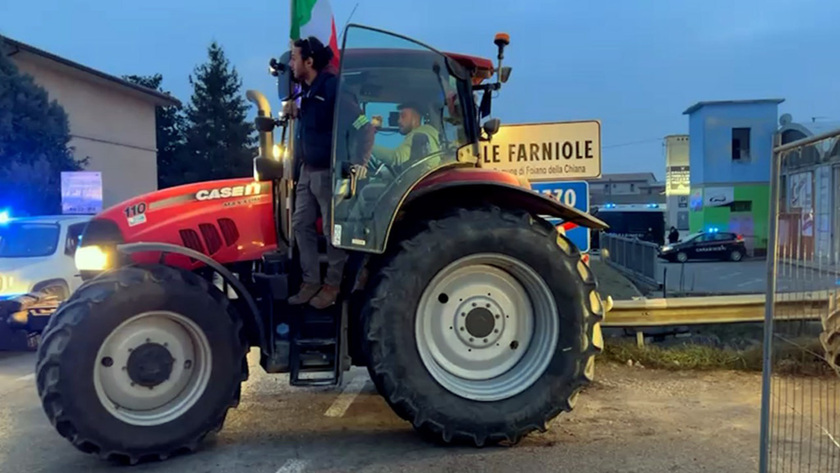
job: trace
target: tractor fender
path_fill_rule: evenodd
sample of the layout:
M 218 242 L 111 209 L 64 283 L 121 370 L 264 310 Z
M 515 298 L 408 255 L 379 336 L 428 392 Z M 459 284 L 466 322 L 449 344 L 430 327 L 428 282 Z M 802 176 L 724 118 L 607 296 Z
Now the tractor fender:
M 595 217 L 524 187 L 498 181 L 460 180 L 436 183 L 417 189 L 409 195 L 401 210 L 410 213 L 415 209 L 425 213 L 433 209 L 451 208 L 453 204 L 462 205 L 487 204 L 502 207 L 523 209 L 535 215 L 559 218 L 568 223 L 596 230 L 604 230 L 610 227 L 606 223 Z
M 179 245 L 164 243 L 140 243 L 118 244 L 116 248 L 121 255 L 130 255 L 134 253 L 161 252 L 161 258 L 166 253 L 179 254 L 200 261 L 220 275 L 234 290 L 237 296 L 246 303 L 249 314 L 242 314 L 246 320 L 250 319 L 253 323 L 256 331 L 260 347 L 264 353 L 268 353 L 268 347 L 266 333 L 256 302 L 252 295 L 238 278 L 229 270 L 221 264 L 204 254 L 194 250 Z

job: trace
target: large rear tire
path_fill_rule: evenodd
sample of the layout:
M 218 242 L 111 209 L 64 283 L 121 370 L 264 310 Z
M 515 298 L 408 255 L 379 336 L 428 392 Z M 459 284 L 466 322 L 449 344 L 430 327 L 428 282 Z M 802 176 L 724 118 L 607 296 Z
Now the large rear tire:
M 599 324 L 604 312 L 593 274 L 569 240 L 548 223 L 524 212 L 495 209 L 462 209 L 445 218 L 427 222 L 425 228 L 403 242 L 383 265 L 372 282 L 372 295 L 365 310 L 365 330 L 369 372 L 377 388 L 396 413 L 429 438 L 447 443 L 467 443 L 479 446 L 504 441 L 516 442 L 534 430 L 545 431 L 547 423 L 561 412 L 573 409 L 579 391 L 594 378 L 594 357 L 604 347 Z
M 840 302 L 835 295 L 833 300 L 829 305 L 829 313 L 823 317 L 822 322 L 823 330 L 820 335 L 819 338 L 825 352 L 825 360 L 834 371 L 840 376 Z
M 241 383 L 248 377 L 247 354 L 248 347 L 242 321 L 224 295 L 202 278 L 188 271 L 158 265 L 146 267 L 122 267 L 85 283 L 57 310 L 44 333 L 37 361 L 37 387 L 46 415 L 61 435 L 83 452 L 99 454 L 102 458 L 134 463 L 149 459 L 165 459 L 174 454 L 194 450 L 207 434 L 221 429 L 228 409 L 238 405 Z

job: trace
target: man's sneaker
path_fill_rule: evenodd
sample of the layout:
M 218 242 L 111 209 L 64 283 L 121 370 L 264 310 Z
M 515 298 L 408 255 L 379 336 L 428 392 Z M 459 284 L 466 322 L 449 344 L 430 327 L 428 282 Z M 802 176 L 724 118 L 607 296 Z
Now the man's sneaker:
M 303 304 L 308 302 L 318 293 L 321 288 L 321 285 L 308 283 L 303 283 L 298 293 L 291 297 L 287 301 L 289 305 L 298 305 Z
M 317 309 L 324 309 L 333 305 L 336 301 L 340 291 L 339 287 L 328 285 L 324 285 L 315 297 L 311 299 L 310 304 L 313 307 Z

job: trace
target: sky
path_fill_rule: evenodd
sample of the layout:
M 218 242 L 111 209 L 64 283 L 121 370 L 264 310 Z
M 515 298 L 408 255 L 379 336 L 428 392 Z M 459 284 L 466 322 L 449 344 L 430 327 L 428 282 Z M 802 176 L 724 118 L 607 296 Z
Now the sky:
M 600 1 L 532 0 L 527 2 L 456 0 L 331 0 L 339 31 L 349 21 L 403 34 L 443 50 L 495 58 L 494 34 L 500 30 L 511 34 L 511 44 L 505 53 L 505 65 L 514 67 L 511 77 L 494 103 L 494 114 L 505 123 L 519 123 L 598 119 L 602 124 L 603 173 L 652 172 L 660 179 L 664 178 L 664 135 L 688 133 L 688 117 L 681 112 L 698 101 L 767 98 L 784 98 L 778 113 L 790 113 L 796 121 L 840 124 L 840 61 L 836 61 L 837 26 L 840 4 L 837 0 L 679 0 L 604 0 Z M 139 3 L 95 0 L 0 1 L 0 34 L 114 75 L 162 73 L 165 89 L 186 103 L 192 93 L 188 78 L 195 66 L 205 61 L 211 40 L 220 43 L 242 79 L 244 89 L 263 90 L 276 109 L 279 105 L 274 79 L 267 72 L 268 61 L 288 48 L 289 0 L 253 0 L 238 3 L 215 0 L 145 0 Z

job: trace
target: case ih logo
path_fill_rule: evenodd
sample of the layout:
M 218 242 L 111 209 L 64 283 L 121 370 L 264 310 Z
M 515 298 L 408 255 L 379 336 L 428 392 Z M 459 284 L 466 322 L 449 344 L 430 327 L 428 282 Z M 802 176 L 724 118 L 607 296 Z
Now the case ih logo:
M 256 195 L 261 194 L 262 190 L 262 184 L 256 182 L 251 184 L 236 186 L 224 187 L 208 190 L 200 190 L 195 194 L 195 198 L 200 201 L 220 199 Z

